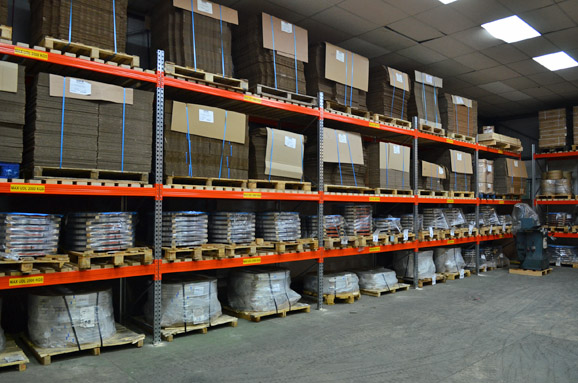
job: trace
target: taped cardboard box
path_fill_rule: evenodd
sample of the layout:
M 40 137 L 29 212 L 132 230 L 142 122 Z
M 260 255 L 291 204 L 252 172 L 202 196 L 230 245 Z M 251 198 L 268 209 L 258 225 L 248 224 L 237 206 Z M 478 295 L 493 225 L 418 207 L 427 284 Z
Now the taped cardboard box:
M 478 131 L 478 119 L 477 102 L 461 96 L 452 95 L 445 93 L 439 100 L 441 119 L 443 127 L 449 132 L 467 136 L 470 137 L 475 137 Z
M 233 45 L 233 54 L 236 76 L 240 78 L 248 79 L 252 88 L 258 84 L 293 92 L 306 94 L 304 65 L 308 60 L 308 35 L 306 30 L 297 26 L 266 13 L 260 15 L 247 18 L 235 29 Z
M 390 67 L 380 65 L 370 69 L 369 84 L 367 99 L 367 104 L 370 111 L 394 118 L 408 120 L 407 110 L 407 106 L 410 95 L 410 80 L 407 74 Z
M 496 194 L 502 194 L 521 195 L 525 194 L 526 179 L 528 178 L 526 167 L 524 162 L 518 159 L 500 158 L 494 161 L 495 174 L 494 187 Z
M 200 105 L 190 104 L 167 100 L 165 106 L 165 137 L 164 150 L 165 156 L 164 167 L 166 176 L 186 176 L 241 179 L 247 179 L 249 166 L 249 141 L 246 115 L 232 111 Z
M 309 61 L 305 67 L 305 72 L 307 83 L 307 94 L 317 97 L 318 92 L 323 92 L 326 100 L 330 100 L 346 106 L 367 110 L 366 95 L 368 90 L 369 74 L 369 59 L 326 42 L 315 44 L 309 47 Z
M 0 61 L 0 138 L 0 162 L 5 162 L 18 164 L 22 162 L 23 142 L 23 126 L 25 122 L 25 104 L 26 100 L 25 79 L 25 68 L 17 64 L 4 61 Z
M 411 190 L 410 174 L 411 164 L 410 156 L 411 150 L 409 147 L 392 143 L 377 142 L 367 145 L 368 186 L 374 188 L 389 188 L 401 190 Z
M 304 139 L 303 135 L 276 129 L 268 128 L 251 129 L 250 135 L 249 168 L 249 178 L 254 179 L 289 180 L 295 181 L 303 179 Z
M 415 79 L 413 89 L 409 103 L 408 108 L 409 115 L 418 117 L 419 124 L 430 126 L 437 128 L 443 128 L 438 105 L 438 97 L 440 94 L 443 83 L 442 79 L 419 71 L 415 71 Z
M 454 191 L 472 191 L 473 165 L 472 157 L 470 153 L 467 153 L 451 149 L 444 152 L 438 160 L 439 163 L 447 168 L 449 176 L 446 181 L 445 187 L 449 190 Z
M 566 147 L 567 128 L 566 119 L 566 108 L 561 108 L 557 109 L 539 111 L 539 149 L 551 149 Z
M 419 171 L 418 178 L 419 189 L 424 190 L 440 191 L 444 191 L 444 184 L 446 179 L 448 178 L 447 173 L 447 169 L 443 166 L 425 161 L 421 160 L 421 164 L 418 168 Z

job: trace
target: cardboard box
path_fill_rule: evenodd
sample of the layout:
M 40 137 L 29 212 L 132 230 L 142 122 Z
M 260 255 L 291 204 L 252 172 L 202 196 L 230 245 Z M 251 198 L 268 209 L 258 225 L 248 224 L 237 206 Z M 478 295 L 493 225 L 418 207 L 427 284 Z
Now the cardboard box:
M 379 65 L 370 69 L 370 74 L 369 88 L 367 96 L 367 102 L 369 110 L 376 113 L 395 118 L 399 118 L 408 121 L 407 106 L 411 89 L 409 76 L 405 73 L 389 67 Z
M 470 137 L 475 137 L 478 131 L 477 102 L 460 96 L 445 94 L 439 100 L 442 125 L 448 132 L 463 135 Z
M 494 180 L 494 161 L 485 159 L 479 159 L 477 164 L 478 176 L 478 181 L 482 183 L 488 183 L 493 184 Z
M 550 149 L 562 148 L 566 146 L 567 131 L 566 116 L 566 108 L 555 109 L 542 111 L 539 112 L 539 131 L 540 135 L 539 140 L 539 149 Z
M 409 103 L 409 115 L 418 117 L 420 125 L 426 125 L 438 128 L 442 128 L 442 123 L 438 103 L 438 99 L 443 83 L 442 79 L 428 74 L 417 71 L 415 71 L 415 80 L 412 94 Z
M 17 64 L 5 61 L 0 61 L 0 138 L 0 162 L 11 163 L 18 164 L 22 162 L 23 142 L 23 126 L 25 122 L 25 106 L 26 100 L 25 77 L 25 68 L 21 67 Z M 16 174 L 15 176 L 7 178 L 16 178 L 20 175 Z
M 303 176 L 304 136 L 299 134 L 271 128 L 259 128 L 251 130 L 250 139 L 250 158 L 249 177 L 257 179 L 286 180 L 301 180 Z
M 419 175 L 418 179 L 419 189 L 425 190 L 444 191 L 444 183 L 448 178 L 448 174 L 447 169 L 443 166 L 425 161 L 422 160 L 419 169 Z
M 495 173 L 494 187 L 496 194 L 502 194 L 523 195 L 525 192 L 526 180 L 528 176 L 525 164 L 523 161 L 516 159 L 504 158 L 500 158 L 494 161 Z
M 325 78 L 366 92 L 368 91 L 369 73 L 369 59 L 326 42 L 325 59 Z
M 471 153 L 467 153 L 451 149 L 446 151 L 436 160 L 440 165 L 445 166 L 448 170 L 448 177 L 444 186 L 447 190 L 456 191 L 472 191 L 473 165 Z
M 380 142 L 378 143 L 372 143 L 367 146 L 368 168 L 368 186 L 374 188 L 389 188 L 403 190 L 411 190 L 411 179 L 410 175 L 411 163 L 411 148 L 393 143 L 388 143 Z

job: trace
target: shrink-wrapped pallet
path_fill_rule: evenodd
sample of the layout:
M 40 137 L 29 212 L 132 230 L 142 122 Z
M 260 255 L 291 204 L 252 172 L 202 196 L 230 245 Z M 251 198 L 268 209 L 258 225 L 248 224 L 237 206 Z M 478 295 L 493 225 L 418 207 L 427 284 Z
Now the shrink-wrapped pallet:
M 210 215 L 209 231 L 210 241 L 215 243 L 232 244 L 247 244 L 255 241 L 255 214 L 247 212 L 217 212 Z
M 403 251 L 401 252 L 397 252 L 394 257 L 394 268 L 398 276 L 405 278 L 414 278 L 414 251 Z M 435 278 L 436 268 L 433 259 L 433 250 L 429 250 L 427 251 L 421 251 L 417 253 L 418 261 L 418 272 L 417 279 Z
M 465 268 L 470 269 L 475 269 L 476 267 L 476 252 L 475 248 L 471 248 L 473 249 L 463 249 L 462 253 L 464 262 L 465 264 Z M 480 268 L 486 267 L 487 265 L 486 260 L 486 256 L 482 251 L 482 249 L 480 249 Z
M 386 217 L 375 217 L 373 220 L 373 226 L 377 233 L 396 234 L 401 233 L 405 229 L 402 225 L 401 218 L 397 218 L 390 216 Z M 411 230 L 407 228 L 408 232 L 412 232 L 413 228 L 412 226 Z M 411 217 L 413 223 L 413 214 Z
M 549 244 L 546 251 L 549 258 L 550 262 L 561 263 L 571 263 L 578 262 L 578 252 L 576 246 L 560 245 L 555 245 Z
M 45 289 L 40 292 L 31 293 L 28 298 L 28 331 L 31 341 L 36 345 L 44 348 L 79 347 L 85 344 L 101 344 L 103 340 L 112 337 L 116 332 L 114 319 L 112 290 L 84 290 L 76 287 L 72 288 L 62 286 L 54 289 Z
M 442 211 L 444 217 L 449 227 L 461 227 L 467 225 L 466 218 L 461 208 L 444 208 Z
M 72 251 L 114 251 L 123 250 L 134 247 L 136 219 L 136 213 L 132 212 L 100 212 L 96 213 L 71 213 L 66 216 L 65 227 L 65 249 Z
M 0 215 L 0 257 L 16 260 L 27 257 L 40 257 L 57 253 L 59 240 L 61 217 L 56 215 L 29 213 L 4 213 Z
M 261 312 L 273 311 L 289 309 L 298 302 L 301 296 L 290 288 L 291 279 L 289 270 L 273 267 L 257 267 L 245 269 L 236 269 L 232 271 L 229 277 L 227 288 L 228 303 L 234 310 Z
M 451 273 L 455 273 L 460 271 L 464 269 L 465 265 L 464 260 L 462 256 L 461 248 L 457 247 L 453 248 L 442 247 L 434 249 L 434 261 L 436 269 L 436 272 L 441 273 L 447 272 Z
M 280 242 L 281 241 L 293 242 L 301 238 L 301 224 L 300 217 L 298 212 L 265 212 L 257 214 L 257 234 L 259 238 L 263 238 L 266 241 Z
M 366 236 L 372 234 L 372 206 L 363 204 L 350 204 L 343 206 L 343 216 L 346 222 L 346 234 L 349 236 Z
M 163 247 L 185 247 L 202 245 L 208 242 L 208 217 L 207 213 L 192 211 L 180 211 L 178 212 L 163 212 L 162 231 L 162 243 Z
M 335 295 L 338 294 L 359 293 L 359 278 L 355 273 L 347 272 L 341 272 L 337 273 L 323 274 L 323 294 Z M 304 279 L 304 290 L 312 293 L 319 294 L 318 287 L 318 279 L 317 274 L 307 274 Z
M 447 222 L 443 212 L 443 209 L 439 208 L 425 208 L 423 212 L 424 219 L 423 224 L 424 229 L 429 230 L 430 228 L 434 230 L 448 230 L 450 227 Z
M 481 206 L 480 209 L 480 218 L 483 218 L 484 226 L 496 226 L 500 225 L 500 221 L 495 209 L 495 208 L 488 206 Z
M 401 216 L 401 223 L 403 230 L 407 229 L 410 233 L 414 233 L 414 215 L 412 214 L 406 214 Z M 418 223 L 417 228 L 418 232 L 423 230 L 424 226 L 423 224 L 424 222 L 424 218 L 423 214 L 418 214 L 417 219 L 418 219 Z
M 371 290 L 381 290 L 390 289 L 395 286 L 398 282 L 397 277 L 395 271 L 384 268 L 377 268 L 375 269 L 365 270 L 355 271 L 355 272 L 359 279 L 359 285 L 360 289 Z
M 342 238 L 346 236 L 346 222 L 343 216 L 339 215 L 324 215 L 323 231 L 324 229 L 323 237 L 336 238 Z M 305 222 L 305 229 L 303 237 L 308 238 L 319 238 L 318 233 L 318 220 L 317 216 L 307 216 Z
M 161 298 L 161 327 L 181 326 L 205 324 L 209 324 L 214 320 L 218 318 L 222 313 L 221 305 L 218 299 L 217 284 L 217 279 L 203 276 L 197 276 L 193 277 L 180 277 L 163 280 Z M 148 293 L 148 299 L 145 309 L 146 318 L 148 323 L 153 323 L 154 319 L 154 290 L 151 288 Z

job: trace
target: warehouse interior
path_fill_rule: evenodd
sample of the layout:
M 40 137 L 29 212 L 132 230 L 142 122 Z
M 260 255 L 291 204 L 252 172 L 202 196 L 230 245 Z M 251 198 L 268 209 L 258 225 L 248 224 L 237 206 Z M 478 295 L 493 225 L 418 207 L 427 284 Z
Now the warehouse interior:
M 0 382 L 96 381 L 257 382 L 577 382 L 578 308 L 572 293 L 578 286 L 578 61 L 578 0 L 293 0 L 0 0 L 0 339 Z

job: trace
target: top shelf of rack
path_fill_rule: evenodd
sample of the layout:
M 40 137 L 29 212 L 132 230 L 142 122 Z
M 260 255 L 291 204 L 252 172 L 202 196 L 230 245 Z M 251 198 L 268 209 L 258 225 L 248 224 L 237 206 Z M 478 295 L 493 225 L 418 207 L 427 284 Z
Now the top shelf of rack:
M 538 159 L 567 160 L 574 159 L 578 158 L 578 151 L 565 151 L 565 152 L 543 153 L 534 155 L 534 159 Z

